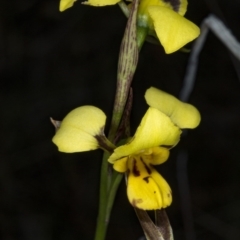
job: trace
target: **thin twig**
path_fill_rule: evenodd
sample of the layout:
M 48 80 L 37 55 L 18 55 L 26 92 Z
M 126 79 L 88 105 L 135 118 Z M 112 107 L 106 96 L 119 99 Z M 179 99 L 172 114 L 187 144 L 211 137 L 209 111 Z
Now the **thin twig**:
M 201 29 L 201 33 L 199 37 L 196 41 L 193 47 L 189 60 L 187 68 L 185 77 L 183 83 L 183 87 L 180 93 L 180 99 L 184 101 L 187 101 L 192 91 L 194 84 L 198 65 L 199 55 L 202 49 L 206 39 L 208 31 L 212 30 L 214 34 L 218 37 L 233 55 L 240 61 L 240 44 L 236 39 L 231 32 L 223 23 L 220 19 L 213 15 L 211 15 L 205 19 L 202 24 Z
M 180 92 L 180 100 L 187 102 L 194 87 L 199 58 L 200 53 L 204 45 L 209 30 L 212 30 L 215 35 L 219 38 L 232 54 L 240 61 L 240 44 L 232 34 L 228 28 L 224 25 L 222 21 L 215 16 L 211 15 L 203 21 L 201 28 L 201 35 L 196 41 L 192 50 L 189 60 L 185 77 L 183 82 L 183 86 Z M 182 150 L 179 153 L 177 161 L 177 170 L 178 180 L 180 195 L 182 206 L 183 216 L 186 238 L 187 239 L 191 240 L 196 238 L 194 230 L 192 213 L 191 208 L 191 204 L 189 187 L 187 175 L 187 162 L 188 158 L 187 151 Z
M 204 24 L 203 23 L 201 29 L 201 33 L 200 35 L 196 41 L 191 52 L 190 58 L 189 59 L 185 76 L 183 83 L 183 86 L 180 92 L 179 98 L 183 101 L 187 102 L 190 95 L 194 86 L 195 82 L 195 77 L 198 65 L 198 61 L 199 55 L 202 49 L 206 39 L 208 31 L 209 31 L 207 26 Z
M 220 19 L 213 15 L 210 15 L 204 22 L 204 23 L 208 28 L 212 30 L 212 31 L 222 42 L 231 52 L 239 61 L 240 59 L 240 44 L 235 37 L 231 32 L 224 24 Z

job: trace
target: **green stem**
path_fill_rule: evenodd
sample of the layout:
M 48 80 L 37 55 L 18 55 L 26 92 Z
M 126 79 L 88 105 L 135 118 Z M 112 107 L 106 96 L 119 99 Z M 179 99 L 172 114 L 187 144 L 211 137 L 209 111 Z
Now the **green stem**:
M 108 162 L 107 160 L 109 156 L 109 154 L 104 153 L 101 169 L 100 186 L 100 190 L 99 209 L 97 221 L 97 225 L 95 235 L 95 240 L 104 240 L 106 235 L 107 225 L 107 224 L 105 220 L 106 212 L 106 204 L 108 200 L 107 196 L 108 180 L 107 175 L 108 177 Z
M 117 86 L 114 105 L 113 111 L 112 120 L 109 133 L 108 138 L 111 142 L 115 143 L 114 141 L 119 125 L 121 121 L 125 106 L 128 96 L 133 76 L 134 75 L 138 60 L 138 50 L 136 25 L 139 0 L 134 0 L 130 12 L 127 24 L 121 45 L 119 57 L 118 67 L 117 82 Z M 97 226 L 95 236 L 95 240 L 105 240 L 106 232 L 111 211 L 117 190 L 122 178 L 122 174 L 118 174 L 113 177 L 112 174 L 112 167 L 110 168 L 107 160 L 109 155 L 105 153 L 103 158 L 101 170 L 100 187 L 100 191 L 99 212 L 97 222 Z
M 149 29 L 145 27 L 142 27 L 138 26 L 137 29 L 137 43 L 139 51 L 140 51 L 143 45 L 143 43 L 144 43 L 149 31 Z
M 104 177 L 103 179 L 101 178 L 101 182 L 103 183 L 104 182 L 105 184 L 101 184 L 100 189 L 101 194 L 102 198 L 101 199 L 100 197 L 98 222 L 95 236 L 95 240 L 105 239 L 107 227 L 109 222 L 111 212 L 115 198 L 116 193 L 118 189 L 118 187 L 121 182 L 123 175 L 122 173 L 114 172 L 114 174 L 112 184 L 108 195 L 107 192 L 107 188 L 108 184 L 107 182 L 107 178 Z M 103 164 L 102 165 L 102 171 L 101 173 L 105 172 L 105 171 L 108 167 Z M 109 163 L 104 159 L 108 159 L 107 155 L 104 155 L 103 163 Z M 100 176 L 102 177 L 103 175 Z
M 116 174 L 115 178 L 112 182 L 112 184 L 111 188 L 109 192 L 107 205 L 106 210 L 106 217 L 105 219 L 108 224 L 109 221 L 111 212 L 113 205 L 115 199 L 116 193 L 118 189 L 119 184 L 120 184 L 123 177 L 123 174 L 121 173 L 115 172 Z

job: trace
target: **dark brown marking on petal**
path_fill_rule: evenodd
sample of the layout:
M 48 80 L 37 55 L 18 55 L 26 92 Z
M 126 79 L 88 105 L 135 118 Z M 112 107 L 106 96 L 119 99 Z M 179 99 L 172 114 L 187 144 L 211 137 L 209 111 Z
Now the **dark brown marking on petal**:
M 149 177 L 151 176 L 146 176 L 148 177 L 144 177 L 143 180 L 147 182 L 145 183 L 149 183 Z
M 137 167 L 137 163 L 136 159 L 133 159 L 133 173 L 135 177 L 136 177 L 140 176 L 140 172 Z
M 156 191 L 154 191 L 154 194 L 156 194 Z
M 140 156 L 140 158 L 145 168 L 149 175 L 151 174 L 151 170 L 144 161 Z
M 133 207 L 137 207 L 137 204 L 141 203 L 144 201 L 141 199 L 133 199 L 131 203 Z
M 94 136 L 98 142 L 99 147 L 104 149 L 108 151 L 110 153 L 114 152 L 113 151 L 113 149 L 109 146 L 106 144 L 106 138 L 104 134 L 104 133 L 101 132 L 100 135 L 96 135 Z
M 180 0 L 163 0 L 164 2 L 169 3 L 172 7 L 174 11 L 178 12 L 180 8 L 181 2 Z
M 169 149 L 173 148 L 173 146 L 171 145 L 161 145 L 161 147 Z

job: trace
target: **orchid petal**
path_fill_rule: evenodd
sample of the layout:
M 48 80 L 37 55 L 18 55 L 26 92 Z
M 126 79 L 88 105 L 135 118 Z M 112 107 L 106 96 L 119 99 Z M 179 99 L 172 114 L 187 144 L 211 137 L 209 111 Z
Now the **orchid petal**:
M 139 10 L 139 14 L 142 15 L 146 15 L 147 17 L 148 13 L 147 8 L 151 6 L 156 6 L 165 7 L 169 9 L 171 9 L 176 12 L 182 16 L 186 13 L 188 4 L 187 0 L 142 0 L 140 1 Z
M 127 163 L 128 157 L 124 157 L 124 158 L 117 160 L 119 161 L 114 162 L 113 167 L 115 171 L 121 172 L 123 173 L 127 171 Z
M 59 9 L 61 12 L 66 10 L 67 9 L 73 6 L 74 2 L 78 0 L 61 0 L 60 2 Z
M 157 109 L 165 114 L 170 117 L 173 122 L 182 129 L 186 128 L 190 128 L 191 129 L 196 127 L 199 125 L 201 118 L 199 111 L 192 105 L 182 102 L 173 96 L 156 88 L 152 87 L 147 90 L 145 94 L 145 98 L 149 106 L 150 106 Z
M 141 123 L 132 139 L 126 144 L 115 149 L 113 153 L 108 160 L 111 163 L 123 157 L 128 156 L 132 154 L 136 154 L 139 152 L 149 148 L 156 147 L 162 145 L 173 146 L 178 143 L 180 137 L 181 131 L 178 127 L 174 125 L 170 118 L 163 113 L 156 109 L 150 107 L 147 111 L 142 120 Z
M 172 202 L 172 192 L 170 187 L 164 178 L 154 169 L 153 168 L 151 175 L 153 179 L 157 184 L 161 193 L 162 201 L 162 207 L 165 208 L 169 206 Z
M 96 136 L 103 134 L 103 130 L 105 125 L 106 117 L 104 113 L 99 109 L 93 106 L 83 106 L 78 108 L 77 108 L 70 112 L 62 121 L 59 129 L 56 133 L 52 140 L 58 147 L 59 151 L 69 153 L 75 152 L 79 152 L 93 150 L 98 148 L 98 142 Z
M 114 5 L 122 0 L 89 0 L 85 2 L 81 2 L 83 3 L 81 4 L 94 6 L 98 7 L 110 5 Z
M 158 165 L 163 163 L 168 159 L 169 155 L 169 150 L 167 148 L 163 147 L 153 147 L 155 148 L 151 148 L 151 154 L 146 154 L 145 152 L 147 151 L 144 151 L 143 155 L 142 153 L 142 157 L 147 164 Z M 118 162 L 117 160 L 115 163 Z
M 154 6 L 149 6 L 148 11 L 150 16 L 153 21 L 154 28 L 159 39 L 167 54 L 172 53 L 178 50 L 191 41 L 198 37 L 200 33 L 200 29 L 193 23 L 172 10 L 166 7 Z
M 128 162 L 129 172 L 127 186 L 127 192 L 128 198 L 131 204 L 135 207 L 145 210 L 151 210 L 164 208 L 170 205 L 172 200 L 171 193 L 171 189 L 167 183 L 155 169 L 147 165 L 142 161 L 138 158 L 133 158 Z

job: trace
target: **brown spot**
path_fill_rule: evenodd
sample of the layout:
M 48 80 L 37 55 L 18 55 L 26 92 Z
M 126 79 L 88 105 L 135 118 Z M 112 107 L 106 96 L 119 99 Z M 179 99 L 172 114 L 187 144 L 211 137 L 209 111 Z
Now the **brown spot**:
M 180 4 L 181 4 L 180 0 L 163 0 L 164 2 L 169 3 L 172 7 L 174 11 L 178 12 L 180 8 Z
M 136 159 L 133 159 L 133 173 L 135 177 L 136 177 L 140 176 L 140 172 L 137 168 L 137 164 L 135 163 L 137 163 Z
M 151 174 L 151 170 L 147 165 L 142 158 L 140 158 L 145 168 L 149 175 Z
M 133 199 L 131 203 L 133 207 L 137 207 L 137 204 L 141 203 L 144 201 L 141 199 Z
M 172 145 L 162 145 L 160 146 L 168 149 L 170 149 L 174 146 Z
M 154 191 L 154 194 L 156 194 L 156 191 Z
M 148 176 L 142 179 L 145 181 L 147 182 L 145 183 L 149 183 L 149 177 L 151 176 Z
M 94 136 L 98 142 L 99 147 L 100 147 L 107 150 L 110 154 L 111 153 L 113 152 L 113 149 L 109 146 L 106 144 L 106 138 L 104 134 L 103 134 L 101 130 L 101 133 L 98 135 L 96 135 Z

